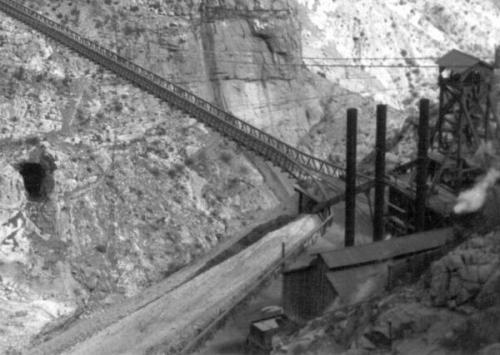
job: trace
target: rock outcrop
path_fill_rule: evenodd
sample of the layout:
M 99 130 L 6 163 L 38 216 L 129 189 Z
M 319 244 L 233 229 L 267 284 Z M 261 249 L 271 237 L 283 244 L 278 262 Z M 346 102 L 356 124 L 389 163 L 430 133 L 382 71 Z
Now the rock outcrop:
M 490 277 L 495 277 L 494 273 L 498 267 L 499 262 L 498 247 L 498 233 L 493 232 L 485 236 L 477 236 L 465 242 L 461 246 L 433 264 L 431 268 L 431 277 L 430 294 L 432 298 L 432 303 L 436 306 L 443 306 L 456 307 L 473 300 L 478 295 L 480 291 L 483 293 L 481 302 L 487 302 L 486 299 L 491 291 L 482 291 L 483 287 L 488 283 L 488 289 L 493 290 L 495 281 L 489 281 Z

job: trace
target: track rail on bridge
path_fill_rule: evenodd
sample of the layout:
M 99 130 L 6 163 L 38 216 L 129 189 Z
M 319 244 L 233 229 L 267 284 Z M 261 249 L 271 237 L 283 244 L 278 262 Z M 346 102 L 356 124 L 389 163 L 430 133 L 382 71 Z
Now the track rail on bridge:
M 301 151 L 253 126 L 186 90 L 130 61 L 114 52 L 45 17 L 33 10 L 12 0 L 0 0 L 0 10 L 55 40 L 65 45 L 78 53 L 126 79 L 150 93 L 174 105 L 221 134 L 229 137 L 245 148 L 255 152 L 287 172 L 298 180 L 311 183 L 316 183 L 321 180 L 341 177 L 345 174 L 345 169 Z

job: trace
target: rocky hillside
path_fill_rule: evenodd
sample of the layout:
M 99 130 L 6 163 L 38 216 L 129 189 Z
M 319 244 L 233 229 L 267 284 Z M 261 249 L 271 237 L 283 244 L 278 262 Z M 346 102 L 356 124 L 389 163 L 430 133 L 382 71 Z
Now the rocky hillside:
M 434 60 L 453 48 L 467 52 L 487 61 L 492 61 L 494 49 L 500 37 L 500 29 L 498 22 L 500 11 L 499 1 L 461 0 L 446 4 L 437 0 L 391 0 L 387 1 L 369 0 L 355 1 L 299 0 L 299 12 L 303 26 L 302 39 L 304 56 L 309 66 L 317 72 L 321 72 L 329 79 L 348 89 L 373 95 L 379 100 L 404 110 L 419 97 L 426 96 L 432 99 L 436 97 L 437 82 L 436 77 L 437 69 L 433 66 Z M 402 64 L 403 68 L 392 67 Z M 352 65 L 366 65 L 361 67 Z
M 493 60 L 494 49 L 500 39 L 500 10 L 498 0 L 461 0 L 446 4 L 438 0 L 362 0 L 358 1 L 338 0 L 298 0 L 298 14 L 302 28 L 302 49 L 304 62 L 311 71 L 326 78 L 341 87 L 387 104 L 406 113 L 404 117 L 415 115 L 418 100 L 424 96 L 434 102 L 438 102 L 437 83 L 438 70 L 434 61 L 453 48 L 467 52 L 489 62 Z M 329 98 L 324 118 L 311 130 L 307 140 L 309 147 L 324 154 L 335 139 L 335 129 L 343 127 L 345 110 L 337 110 L 341 102 L 360 108 L 364 136 L 369 141 L 373 141 L 373 107 L 360 105 L 336 94 Z M 402 126 L 402 120 L 396 112 L 389 112 L 389 129 Z M 343 157 L 343 146 L 335 146 L 332 158 Z M 408 152 L 407 145 L 402 145 L 396 153 L 405 156 Z
M 273 169 L 183 114 L 0 13 L 0 125 L 0 353 L 22 348 L 46 324 L 68 314 L 91 310 L 135 294 L 197 258 L 218 244 L 287 209 L 288 189 L 286 182 Z M 283 0 L 218 1 L 132 0 L 117 1 L 25 0 L 25 4 L 151 70 L 199 94 L 274 135 L 318 156 L 342 163 L 345 109 L 352 106 L 360 109 L 360 156 L 372 149 L 375 101 L 370 96 L 374 91 L 399 90 L 390 95 L 374 96 L 391 104 L 389 130 L 396 131 L 413 109 L 400 105 L 413 103 L 420 95 L 435 95 L 433 70 L 324 66 L 327 61 L 310 57 L 409 57 L 401 61 L 408 64 L 413 56 L 436 56 L 456 47 L 489 57 L 494 41 L 489 39 L 499 31 L 498 10 L 488 2 L 462 1 L 439 11 L 437 1 L 364 2 Z M 407 147 L 394 156 L 412 154 Z
M 326 79 L 316 68 L 304 65 L 303 57 L 309 55 L 303 30 L 305 21 L 301 18 L 302 6 L 295 1 L 285 0 L 249 1 L 177 1 L 142 1 L 128 0 L 117 2 L 90 1 L 84 5 L 70 2 L 26 1 L 30 6 L 128 58 L 215 103 L 279 138 L 322 157 L 342 161 L 344 154 L 343 146 L 345 107 L 358 107 L 360 111 L 360 133 L 370 143 L 373 139 L 375 103 L 369 96 L 364 98 L 357 92 Z M 391 109 L 390 128 L 398 129 L 408 113 Z M 361 155 L 370 150 L 372 145 L 359 147 Z
M 282 196 L 271 189 L 259 172 L 236 146 L 208 131 L 194 120 L 164 104 L 10 19 L 2 15 L 0 34 L 2 39 L 1 63 L 4 74 L 1 80 L 1 176 L 0 267 L 1 283 L 0 352 L 4 353 L 9 346 L 16 348 L 26 344 L 46 323 L 71 312 L 96 308 L 96 303 L 107 304 L 131 295 L 163 278 L 227 238 L 243 233 L 247 227 L 262 221 L 279 206 Z
M 498 270 L 500 253 L 499 244 L 500 232 L 497 228 L 487 233 L 465 233 L 466 241 L 439 260 L 433 263 L 430 269 L 415 284 L 400 286 L 382 296 L 357 306 L 330 312 L 312 321 L 297 333 L 290 337 L 284 337 L 275 341 L 276 348 L 273 354 L 334 354 L 353 355 L 376 354 L 409 354 L 422 355 L 433 354 L 454 355 L 477 354 L 497 354 L 500 348 L 500 311 L 498 299 L 498 293 L 500 289 L 500 274 Z M 486 209 L 498 208 L 498 200 L 489 199 Z M 490 216 L 487 221 L 499 224 L 498 216 Z M 496 188 L 495 195 L 499 194 Z

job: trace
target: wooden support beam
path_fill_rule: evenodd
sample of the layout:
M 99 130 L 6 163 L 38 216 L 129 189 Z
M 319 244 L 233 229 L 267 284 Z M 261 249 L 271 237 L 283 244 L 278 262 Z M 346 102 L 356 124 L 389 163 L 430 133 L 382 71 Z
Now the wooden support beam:
M 473 145 L 473 149 L 475 150 L 479 147 L 480 143 L 480 139 L 473 123 L 473 121 L 467 108 L 463 98 L 460 101 L 460 105 L 465 117 L 467 121 L 467 125 L 469 126 L 472 133 L 473 139 L 474 140 Z
M 345 192 L 337 195 L 327 200 L 320 203 L 313 209 L 313 213 L 318 213 L 327 208 L 346 200 L 346 194 Z M 355 194 L 363 193 L 368 191 L 372 189 L 375 185 L 375 181 L 374 180 L 370 180 L 368 181 L 357 186 L 356 186 L 355 190 Z

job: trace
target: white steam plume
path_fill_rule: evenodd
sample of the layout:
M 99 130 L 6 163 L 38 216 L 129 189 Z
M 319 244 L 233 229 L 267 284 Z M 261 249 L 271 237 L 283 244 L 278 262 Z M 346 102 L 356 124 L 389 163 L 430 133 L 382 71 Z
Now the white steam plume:
M 455 205 L 453 209 L 454 213 L 458 214 L 474 212 L 480 209 L 483 205 L 486 199 L 486 195 L 489 188 L 493 186 L 500 177 L 500 171 L 493 168 L 491 168 L 486 175 L 471 188 L 460 193 L 458 197 Z

